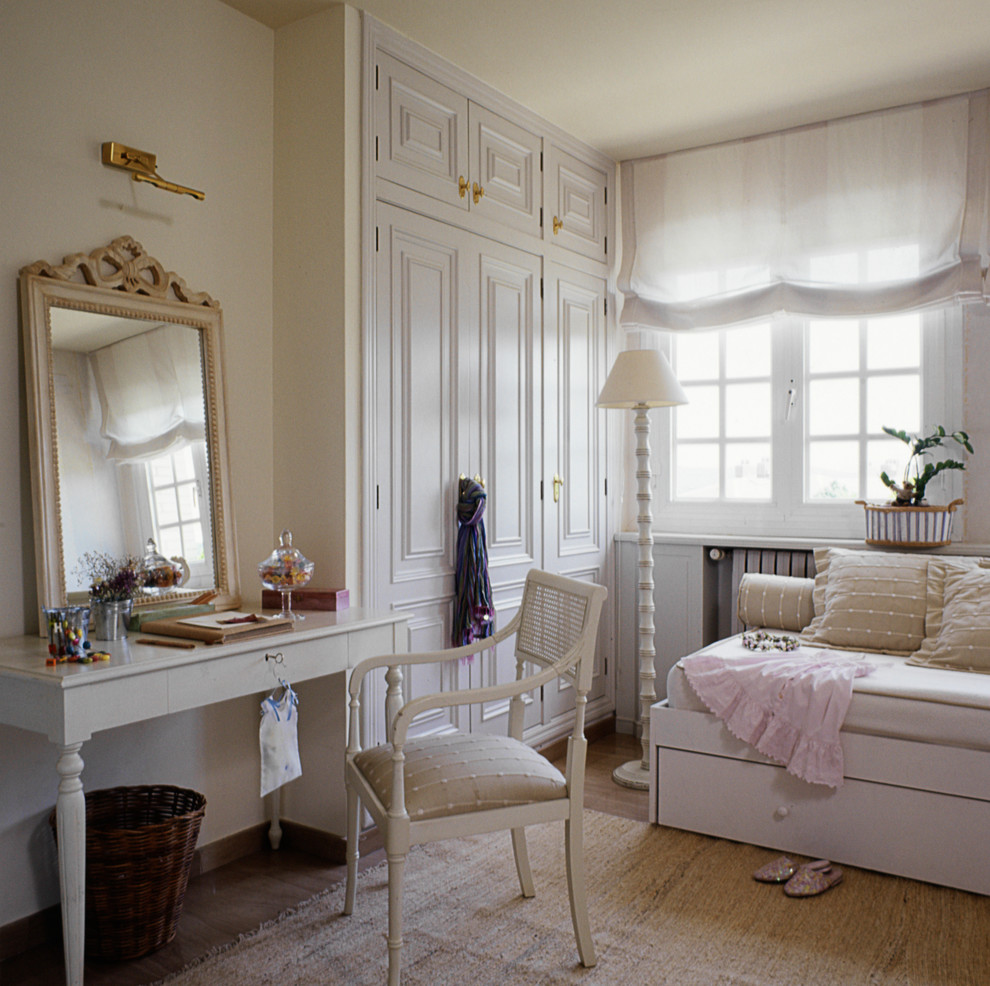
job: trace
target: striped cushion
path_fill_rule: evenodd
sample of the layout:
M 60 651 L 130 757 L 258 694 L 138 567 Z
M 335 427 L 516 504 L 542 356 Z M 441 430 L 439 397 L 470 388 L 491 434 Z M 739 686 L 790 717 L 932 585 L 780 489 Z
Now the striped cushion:
M 908 554 L 828 548 L 815 550 L 816 568 L 814 599 L 815 618 L 800 637 L 802 642 L 844 649 L 865 650 L 905 656 L 917 651 L 925 637 L 925 625 L 928 557 Z
M 929 609 L 926 621 L 927 635 L 918 652 L 908 663 L 951 669 L 990 673 L 990 571 L 980 565 L 987 560 L 975 558 L 958 558 L 951 561 L 932 561 L 929 566 Z
M 737 611 L 740 621 L 748 627 L 754 627 L 798 631 L 802 630 L 812 621 L 814 614 L 813 597 L 814 579 L 755 573 L 747 573 L 742 576 L 738 594 Z
M 439 736 L 410 739 L 405 745 L 405 796 L 407 812 L 413 821 L 442 816 L 567 797 L 566 779 L 553 765 L 528 745 L 507 737 L 455 733 Z M 391 808 L 392 746 L 387 744 L 360 752 L 353 760 L 386 808 Z

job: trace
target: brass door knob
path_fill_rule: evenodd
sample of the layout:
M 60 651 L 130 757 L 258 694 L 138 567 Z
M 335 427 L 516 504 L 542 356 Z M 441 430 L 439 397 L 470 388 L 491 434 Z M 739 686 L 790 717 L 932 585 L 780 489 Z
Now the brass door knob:
M 553 499 L 555 503 L 559 502 L 560 491 L 564 483 L 563 479 L 555 472 L 553 479 Z
M 485 194 L 483 187 L 479 186 L 477 182 L 472 183 L 473 197 L 474 204 L 478 204 L 480 200 Z
M 458 183 L 459 197 L 464 198 L 469 188 L 469 182 L 463 176 L 459 176 Z
M 556 216 L 553 216 L 553 234 L 556 236 L 563 227 L 563 221 Z

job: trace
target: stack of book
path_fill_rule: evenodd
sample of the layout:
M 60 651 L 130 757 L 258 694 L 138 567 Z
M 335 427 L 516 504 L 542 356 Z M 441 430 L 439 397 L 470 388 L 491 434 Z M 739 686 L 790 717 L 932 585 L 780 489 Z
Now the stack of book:
M 292 629 L 293 621 L 288 618 L 233 611 L 143 621 L 140 628 L 142 633 L 157 634 L 214 644 L 229 643 L 236 640 L 282 632 Z

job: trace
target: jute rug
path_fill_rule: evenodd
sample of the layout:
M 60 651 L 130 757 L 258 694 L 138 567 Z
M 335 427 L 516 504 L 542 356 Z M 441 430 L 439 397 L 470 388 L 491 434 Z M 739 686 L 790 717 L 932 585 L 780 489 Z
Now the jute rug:
M 525 901 L 520 895 L 507 832 L 414 848 L 406 865 L 403 983 L 412 986 L 483 986 L 689 984 L 738 986 L 856 984 L 875 986 L 973 986 L 990 983 L 990 898 L 846 867 L 843 883 L 817 898 L 785 898 L 780 887 L 754 883 L 750 873 L 777 855 L 770 851 L 587 811 L 586 852 L 591 922 L 599 965 L 587 970 L 579 966 L 570 918 L 564 866 L 562 822 L 534 827 L 528 837 L 538 896 Z M 336 887 L 163 981 L 172 986 L 304 986 L 332 984 L 379 986 L 385 982 L 386 958 L 387 872 L 384 864 L 359 875 L 357 905 L 352 917 L 340 916 L 344 887 Z

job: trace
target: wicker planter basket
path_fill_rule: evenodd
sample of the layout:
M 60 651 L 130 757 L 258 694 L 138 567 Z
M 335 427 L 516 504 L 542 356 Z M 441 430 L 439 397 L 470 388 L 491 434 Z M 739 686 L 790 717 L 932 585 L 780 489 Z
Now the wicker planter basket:
M 944 506 L 895 506 L 888 504 L 871 504 L 864 501 L 855 501 L 864 507 L 866 523 L 866 544 L 907 548 L 928 548 L 948 545 L 951 541 L 953 515 L 957 507 L 963 503 L 963 499 L 957 499 Z
M 206 797 L 194 791 L 170 786 L 117 787 L 86 793 L 86 905 L 85 912 L 86 954 L 94 958 L 125 959 L 140 957 L 162 947 L 174 938 L 186 891 L 192 859 L 206 805 Z M 50 814 L 50 823 L 55 833 L 55 810 Z

